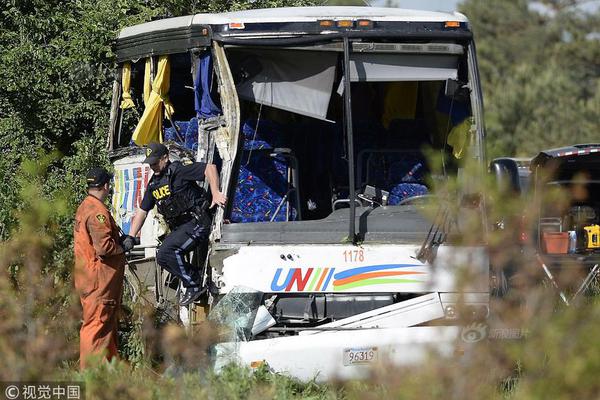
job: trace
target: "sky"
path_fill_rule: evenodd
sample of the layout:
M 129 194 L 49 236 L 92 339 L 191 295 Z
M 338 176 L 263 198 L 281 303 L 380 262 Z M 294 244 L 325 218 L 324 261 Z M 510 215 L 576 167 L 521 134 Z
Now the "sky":
M 390 0 L 396 7 L 410 9 L 416 9 L 432 11 L 452 11 L 457 10 L 460 0 Z M 600 7 L 600 0 L 583 0 L 578 8 L 590 12 L 597 11 Z M 367 0 L 374 6 L 385 6 L 386 0 Z M 544 11 L 542 4 L 538 6 L 533 6 L 538 8 L 537 11 Z
M 391 0 L 394 5 L 400 8 L 413 9 L 427 10 L 432 11 L 453 11 L 457 9 L 457 5 L 459 2 L 459 0 Z M 376 0 L 369 2 L 375 6 L 376 6 L 385 4 L 385 0 Z

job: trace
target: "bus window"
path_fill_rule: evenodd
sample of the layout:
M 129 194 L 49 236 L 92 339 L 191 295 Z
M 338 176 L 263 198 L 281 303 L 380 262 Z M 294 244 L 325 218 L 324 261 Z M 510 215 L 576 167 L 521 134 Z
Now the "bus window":
M 336 210 L 349 207 L 348 160 L 342 101 L 339 53 L 265 49 L 232 48 L 228 50 L 228 58 L 241 102 L 242 125 L 240 135 L 243 140 L 243 150 L 239 155 L 239 167 L 229 221 L 235 223 L 299 221 L 324 219 Z M 351 89 L 356 189 L 361 194 L 368 186 L 387 193 L 386 205 L 396 205 L 411 197 L 431 194 L 430 170 L 423 149 L 437 149 L 447 173 L 456 172 L 456 151 L 447 143 L 452 131 L 461 124 L 467 124 L 471 115 L 469 97 L 448 97 L 445 92 L 446 79 L 459 78 L 459 63 L 456 56 L 428 58 L 423 56 L 391 55 L 369 57 L 363 53 L 354 59 Z M 310 68 L 292 61 L 314 57 Z

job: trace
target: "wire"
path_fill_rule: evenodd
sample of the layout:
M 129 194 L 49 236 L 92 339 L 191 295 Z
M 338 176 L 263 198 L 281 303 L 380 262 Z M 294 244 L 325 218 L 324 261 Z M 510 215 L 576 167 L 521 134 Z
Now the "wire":
M 255 141 L 260 122 L 261 115 L 262 113 L 263 103 L 259 103 L 260 105 L 256 123 L 252 140 L 253 142 Z M 248 153 L 248 157 L 246 162 L 243 167 L 247 167 L 250 162 L 251 157 L 253 149 L 253 147 L 251 147 L 249 152 Z M 263 85 L 263 90 L 265 90 L 266 85 Z M 265 84 L 267 78 L 265 77 Z

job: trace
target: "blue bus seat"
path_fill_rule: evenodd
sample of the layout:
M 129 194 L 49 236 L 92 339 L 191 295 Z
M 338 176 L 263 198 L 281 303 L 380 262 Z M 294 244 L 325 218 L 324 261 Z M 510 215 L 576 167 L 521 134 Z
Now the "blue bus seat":
M 423 177 L 426 171 L 426 163 L 419 150 L 413 149 L 393 150 L 395 149 L 366 149 L 361 154 L 359 158 L 364 159 L 365 167 L 364 174 L 361 169 L 359 177 L 364 185 L 369 185 L 389 191 L 390 194 L 388 202 L 389 205 L 396 205 L 405 198 L 412 197 L 419 195 L 427 194 L 428 190 L 424 183 Z
M 250 120 L 243 123 L 244 146 L 241 159 L 236 191 L 233 200 L 230 221 L 236 223 L 296 220 L 300 217 L 297 208 L 297 184 L 293 182 L 294 170 L 294 159 L 289 149 L 280 149 L 279 146 L 285 142 L 285 134 L 279 125 L 267 120 L 262 120 L 257 124 L 257 120 Z
M 178 133 L 174 128 L 169 121 L 165 121 L 164 138 L 164 142 L 173 141 L 193 151 L 197 151 L 198 141 L 198 119 L 195 117 L 188 121 L 173 121 L 173 125 L 177 127 Z
M 388 205 L 396 205 L 407 198 L 424 195 L 429 193 L 428 187 L 424 185 L 423 178 L 425 171 L 425 161 L 418 153 L 403 153 L 401 159 L 398 159 L 391 164 L 388 177 L 388 188 L 390 193 L 388 201 Z

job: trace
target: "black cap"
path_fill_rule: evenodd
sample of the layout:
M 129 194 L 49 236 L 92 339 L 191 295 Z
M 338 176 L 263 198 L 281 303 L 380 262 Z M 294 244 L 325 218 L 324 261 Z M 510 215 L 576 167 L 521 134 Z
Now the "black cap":
M 102 186 L 111 180 L 114 174 L 109 173 L 105 168 L 99 167 L 95 167 L 90 169 L 86 177 L 87 187 L 98 187 Z
M 156 163 L 162 156 L 168 154 L 168 150 L 166 146 L 160 143 L 152 142 L 147 145 L 146 151 L 146 157 L 143 163 L 152 164 Z

